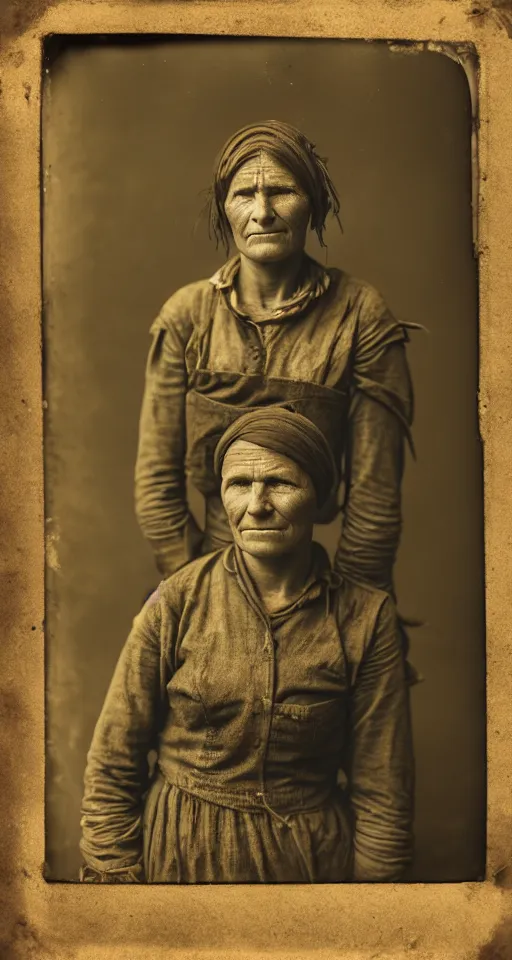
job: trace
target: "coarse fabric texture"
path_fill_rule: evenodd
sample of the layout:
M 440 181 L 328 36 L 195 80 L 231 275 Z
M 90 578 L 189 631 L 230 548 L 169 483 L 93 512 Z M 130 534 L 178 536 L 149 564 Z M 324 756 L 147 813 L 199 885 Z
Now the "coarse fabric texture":
M 198 798 L 169 783 L 159 774 L 149 791 L 143 816 L 144 862 L 146 881 L 150 883 L 269 883 L 348 882 L 352 876 L 351 832 L 342 800 L 333 799 L 320 809 L 296 814 L 282 821 L 266 811 L 250 811 L 227 808 Z
M 186 882 L 396 880 L 411 859 L 414 773 L 408 693 L 403 652 L 398 634 L 394 605 L 388 594 L 344 581 L 331 571 L 325 551 L 315 544 L 310 577 L 291 605 L 270 616 L 263 608 L 238 550 L 234 545 L 188 564 L 160 586 L 139 614 L 120 657 L 89 751 L 82 811 L 82 851 L 87 871 L 104 881 L 133 880 L 138 874 L 152 881 Z M 149 751 L 157 751 L 157 773 L 151 781 L 148 759 Z
M 314 424 L 301 414 L 274 405 L 270 408 L 265 408 L 240 416 L 224 433 L 215 451 L 214 466 L 217 477 L 221 478 L 223 460 L 231 444 L 238 440 L 244 440 L 280 454 L 294 461 L 312 479 L 318 503 L 321 507 L 331 495 L 337 479 L 336 467 L 330 450 L 324 435 Z
M 152 547 L 159 569 L 166 577 L 196 557 L 229 543 L 232 539 L 214 468 L 214 451 L 223 433 L 241 414 L 264 406 L 287 403 L 321 429 L 326 437 L 344 484 L 342 531 L 335 558 L 335 569 L 355 581 L 393 592 L 393 569 L 401 531 L 401 489 L 405 438 L 409 436 L 413 410 L 412 388 L 404 347 L 408 336 L 403 324 L 395 320 L 376 289 L 336 268 L 326 269 L 307 256 L 297 293 L 264 321 L 253 321 L 238 304 L 236 281 L 241 260 L 235 256 L 209 280 L 202 280 L 178 290 L 167 302 L 152 327 L 153 340 L 148 360 L 140 424 L 135 486 L 137 514 L 142 531 Z M 199 530 L 187 502 L 187 478 L 205 498 L 205 530 Z M 329 523 L 340 509 L 334 496 L 317 519 Z

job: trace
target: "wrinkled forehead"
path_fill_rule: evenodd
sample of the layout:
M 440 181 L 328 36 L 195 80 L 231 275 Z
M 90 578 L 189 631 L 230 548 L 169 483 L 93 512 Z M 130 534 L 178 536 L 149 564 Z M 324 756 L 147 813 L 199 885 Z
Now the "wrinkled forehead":
M 268 475 L 278 473 L 304 485 L 312 482 L 308 474 L 293 460 L 282 454 L 251 442 L 243 440 L 237 440 L 229 446 L 224 458 L 222 468 L 222 479 L 227 480 L 234 476 L 242 475 L 255 479 L 263 479 Z
M 272 186 L 277 185 L 290 187 L 302 193 L 301 187 L 291 170 L 272 155 L 263 151 L 261 151 L 253 157 L 245 161 L 234 174 L 230 183 L 230 191 L 242 186 Z

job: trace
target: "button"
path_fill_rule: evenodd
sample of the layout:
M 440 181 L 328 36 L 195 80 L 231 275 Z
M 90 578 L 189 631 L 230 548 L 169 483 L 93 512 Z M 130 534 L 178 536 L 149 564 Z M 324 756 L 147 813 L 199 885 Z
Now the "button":
M 260 791 L 259 791 L 255 793 L 255 797 L 258 799 L 262 800 L 263 798 L 263 793 Z

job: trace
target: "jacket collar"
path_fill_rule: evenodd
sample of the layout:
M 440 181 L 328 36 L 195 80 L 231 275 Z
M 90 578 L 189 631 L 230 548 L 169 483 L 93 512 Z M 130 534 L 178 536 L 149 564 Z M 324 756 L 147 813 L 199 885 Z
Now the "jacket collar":
M 307 305 L 325 293 L 330 284 L 330 276 L 327 270 L 315 260 L 306 255 L 304 262 L 304 267 L 298 289 L 289 299 L 285 301 L 262 322 L 283 320 L 296 315 L 304 310 Z M 209 281 L 215 289 L 223 293 L 229 308 L 237 315 L 243 318 L 249 318 L 239 305 L 236 287 L 236 280 L 240 267 L 240 255 L 236 255 L 228 261 L 211 277 Z
M 236 578 L 242 591 L 251 604 L 265 620 L 275 621 L 284 619 L 307 602 L 314 600 L 326 593 L 339 587 L 341 583 L 341 577 L 332 570 L 328 556 L 324 548 L 319 544 L 313 541 L 312 560 L 312 568 L 302 590 L 293 603 L 269 616 L 262 605 L 246 566 L 243 556 L 243 552 L 234 544 L 230 544 L 223 553 L 223 563 L 227 572 Z

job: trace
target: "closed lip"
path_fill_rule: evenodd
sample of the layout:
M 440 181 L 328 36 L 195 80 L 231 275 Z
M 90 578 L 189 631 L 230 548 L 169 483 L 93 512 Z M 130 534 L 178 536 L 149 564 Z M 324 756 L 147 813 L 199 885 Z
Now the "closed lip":
M 256 232 L 252 232 L 248 234 L 248 237 L 261 237 L 272 236 L 284 233 L 286 231 L 281 230 L 272 230 L 274 231 Z
M 277 532 L 281 532 L 287 528 L 283 527 L 252 527 L 248 528 L 246 527 L 240 528 L 242 532 L 260 533 Z

